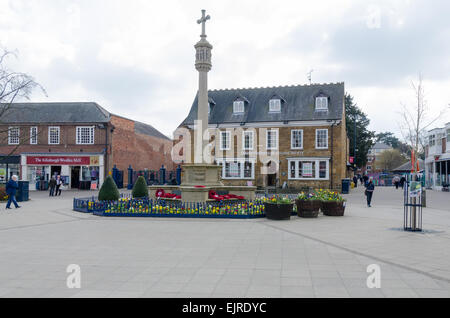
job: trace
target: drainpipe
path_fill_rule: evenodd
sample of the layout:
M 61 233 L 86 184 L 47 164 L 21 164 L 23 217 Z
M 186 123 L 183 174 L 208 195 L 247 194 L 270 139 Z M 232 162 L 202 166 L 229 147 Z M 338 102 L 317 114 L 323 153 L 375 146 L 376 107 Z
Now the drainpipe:
M 331 151 L 330 166 L 329 171 L 330 169 L 330 190 L 334 189 L 333 188 L 333 168 L 334 150 L 334 131 L 333 127 L 336 125 L 337 121 L 335 119 L 331 125 Z

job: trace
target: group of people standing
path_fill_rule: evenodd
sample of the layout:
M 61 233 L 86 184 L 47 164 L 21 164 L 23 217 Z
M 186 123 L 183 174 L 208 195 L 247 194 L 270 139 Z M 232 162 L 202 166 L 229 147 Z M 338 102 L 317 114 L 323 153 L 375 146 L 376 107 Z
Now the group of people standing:
M 61 175 L 56 175 L 58 176 L 53 176 L 49 182 L 49 196 L 60 196 L 62 191 L 61 188 L 63 185 L 63 181 L 60 176 Z
M 400 185 L 403 190 L 406 180 L 405 176 L 402 176 L 401 178 L 398 175 L 394 176 L 394 177 L 392 181 L 394 184 L 397 190 L 398 189 Z

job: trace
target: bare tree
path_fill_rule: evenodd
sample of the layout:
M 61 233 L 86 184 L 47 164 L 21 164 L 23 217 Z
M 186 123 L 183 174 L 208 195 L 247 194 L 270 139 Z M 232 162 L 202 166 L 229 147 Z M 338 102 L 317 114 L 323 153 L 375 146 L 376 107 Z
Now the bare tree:
M 3 129 L 0 128 L 0 136 L 4 136 L 0 140 L 0 144 L 7 143 L 6 140 L 1 140 L 2 139 L 7 139 L 10 132 L 8 127 L 2 126 L 5 122 L 7 116 L 11 116 L 15 110 L 14 104 L 17 100 L 30 99 L 33 90 L 37 89 L 41 90 L 43 94 L 47 96 L 45 89 L 40 84 L 36 82 L 32 76 L 24 73 L 11 71 L 6 65 L 6 60 L 10 57 L 17 57 L 17 53 L 4 49 L 0 49 L 0 125 Z M 18 145 L 17 145 L 5 156 L 7 157 L 13 154 L 21 145 L 30 140 L 31 136 L 27 138 L 21 138 Z
M 420 73 L 418 83 L 412 82 L 412 86 L 415 96 L 415 105 L 409 107 L 402 103 L 403 112 L 401 114 L 402 120 L 400 127 L 403 137 L 409 146 L 414 152 L 416 160 L 418 158 L 418 154 L 424 150 L 424 137 L 428 128 L 438 120 L 445 113 L 447 109 L 443 109 L 438 116 L 430 120 L 428 117 L 429 108 L 425 96 L 425 92 L 422 75 Z M 417 170 L 417 164 L 415 168 Z

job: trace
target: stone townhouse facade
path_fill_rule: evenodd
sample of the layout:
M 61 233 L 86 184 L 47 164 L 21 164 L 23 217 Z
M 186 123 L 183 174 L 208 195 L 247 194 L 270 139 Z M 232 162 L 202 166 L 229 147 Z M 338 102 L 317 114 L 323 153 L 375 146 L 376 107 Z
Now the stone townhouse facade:
M 145 124 L 110 113 L 96 103 L 15 103 L 0 117 L 0 180 L 5 181 L 13 174 L 18 174 L 21 180 L 30 181 L 30 189 L 35 190 L 37 180 L 47 181 L 55 174 L 61 175 L 69 188 L 80 188 L 82 183 L 96 183 L 97 187 L 101 185 L 104 179 L 112 170 L 114 166 L 124 171 L 124 184 L 127 180 L 127 169 L 130 165 L 136 170 L 158 170 L 163 164 L 169 169 L 173 168 L 171 157 L 172 141 L 150 125 Z
M 340 189 L 343 178 L 347 177 L 348 155 L 348 140 L 346 131 L 344 97 L 345 92 L 344 83 L 260 88 L 216 90 L 209 91 L 209 124 L 208 128 L 210 145 L 211 162 L 222 166 L 221 180 L 227 185 L 255 185 L 259 187 L 277 187 L 286 186 L 293 189 L 314 188 L 325 188 Z M 178 161 L 187 162 L 193 160 L 194 120 L 197 116 L 197 97 L 188 116 L 179 127 L 175 136 L 174 152 L 182 155 Z

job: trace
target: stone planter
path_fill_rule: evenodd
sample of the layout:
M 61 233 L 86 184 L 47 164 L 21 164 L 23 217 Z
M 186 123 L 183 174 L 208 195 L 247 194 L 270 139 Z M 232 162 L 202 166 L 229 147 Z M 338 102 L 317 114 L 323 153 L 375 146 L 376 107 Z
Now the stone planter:
M 296 199 L 297 210 L 298 216 L 304 218 L 317 218 L 321 207 L 321 201 L 317 200 L 300 200 Z
M 331 216 L 342 216 L 344 215 L 345 207 L 345 200 L 344 202 L 326 201 L 322 201 L 322 206 L 321 208 L 324 215 Z
M 265 207 L 265 213 L 267 218 L 273 220 L 289 220 L 293 211 L 293 204 L 285 204 L 267 203 L 268 202 L 264 203 Z

